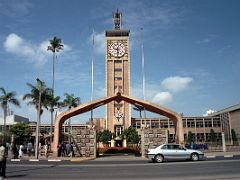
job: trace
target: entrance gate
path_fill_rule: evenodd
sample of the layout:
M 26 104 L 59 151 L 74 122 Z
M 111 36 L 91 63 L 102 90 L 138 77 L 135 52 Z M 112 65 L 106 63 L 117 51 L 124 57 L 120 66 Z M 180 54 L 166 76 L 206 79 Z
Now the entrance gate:
M 65 112 L 64 112 L 57 116 L 54 129 L 54 133 L 53 152 L 53 156 L 57 157 L 57 149 L 59 142 L 59 131 L 63 124 L 65 120 L 69 119 L 70 117 L 78 115 L 85 112 L 90 111 L 98 107 L 106 104 L 112 101 L 120 102 L 123 101 L 127 102 L 136 106 L 144 107 L 147 111 L 153 112 L 167 117 L 172 119 L 174 121 L 175 127 L 175 132 L 176 142 L 183 144 L 184 142 L 183 129 L 183 125 L 181 116 L 179 114 L 168 109 L 146 101 L 140 100 L 139 99 L 127 96 L 120 93 L 117 93 L 117 94 L 113 96 L 107 97 L 84 104 L 80 105 Z

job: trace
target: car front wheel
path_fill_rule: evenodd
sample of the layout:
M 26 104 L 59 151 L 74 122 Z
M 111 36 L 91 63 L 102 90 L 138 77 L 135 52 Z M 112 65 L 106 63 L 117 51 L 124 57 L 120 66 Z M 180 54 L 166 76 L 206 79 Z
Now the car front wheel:
M 159 154 L 155 156 L 154 159 L 157 163 L 159 163 L 163 162 L 164 158 L 162 155 Z
M 191 160 L 194 161 L 198 161 L 199 159 L 199 155 L 197 153 L 193 153 L 192 155 L 191 153 Z

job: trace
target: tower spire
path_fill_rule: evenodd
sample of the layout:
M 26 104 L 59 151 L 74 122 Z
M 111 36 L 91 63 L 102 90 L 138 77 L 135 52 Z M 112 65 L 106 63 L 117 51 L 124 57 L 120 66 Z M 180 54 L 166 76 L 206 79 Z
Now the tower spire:
M 114 30 L 120 30 L 122 25 L 122 13 L 118 11 L 118 7 L 116 13 L 115 11 L 113 15 L 114 25 Z

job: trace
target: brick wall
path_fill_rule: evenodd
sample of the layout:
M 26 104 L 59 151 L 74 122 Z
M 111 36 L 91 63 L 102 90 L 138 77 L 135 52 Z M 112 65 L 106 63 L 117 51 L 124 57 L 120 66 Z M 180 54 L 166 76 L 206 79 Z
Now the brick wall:
M 74 148 L 75 156 L 79 157 L 91 157 L 96 158 L 96 131 L 93 129 L 81 129 L 79 130 L 73 130 L 72 133 L 74 144 Z
M 141 136 L 141 152 L 143 157 L 147 150 L 148 149 L 152 149 L 158 147 L 160 145 L 168 142 L 168 134 L 167 130 L 163 129 L 142 129 Z

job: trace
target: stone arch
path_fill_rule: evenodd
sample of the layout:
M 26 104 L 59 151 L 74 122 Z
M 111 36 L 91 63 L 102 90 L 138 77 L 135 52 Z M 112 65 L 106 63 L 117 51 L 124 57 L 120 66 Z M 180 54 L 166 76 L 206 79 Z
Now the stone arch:
M 65 120 L 69 119 L 69 118 L 89 111 L 103 105 L 107 104 L 112 101 L 118 101 L 116 102 L 124 101 L 129 103 L 133 105 L 140 106 L 144 107 L 147 110 L 158 114 L 163 115 L 173 120 L 175 124 L 176 132 L 176 142 L 182 144 L 184 143 L 183 126 L 182 120 L 181 116 L 177 113 L 168 109 L 152 103 L 132 97 L 124 95 L 120 93 L 115 94 L 117 95 L 106 97 L 84 104 L 79 105 L 79 106 L 66 111 L 57 116 L 55 123 L 54 132 L 53 153 L 54 156 L 57 156 L 57 149 L 59 141 L 59 131 L 61 127 Z

